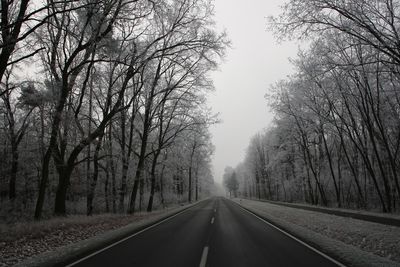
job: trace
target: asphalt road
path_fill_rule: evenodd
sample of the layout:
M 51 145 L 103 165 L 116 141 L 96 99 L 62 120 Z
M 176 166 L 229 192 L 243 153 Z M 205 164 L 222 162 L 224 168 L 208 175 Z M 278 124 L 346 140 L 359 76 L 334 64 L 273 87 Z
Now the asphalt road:
M 175 217 L 80 262 L 73 266 L 171 266 L 175 267 L 182 266 L 188 267 L 193 266 L 282 266 L 321 266 L 328 267 L 337 265 L 305 246 L 272 227 L 241 208 L 231 201 L 223 198 L 216 198 L 204 201 Z

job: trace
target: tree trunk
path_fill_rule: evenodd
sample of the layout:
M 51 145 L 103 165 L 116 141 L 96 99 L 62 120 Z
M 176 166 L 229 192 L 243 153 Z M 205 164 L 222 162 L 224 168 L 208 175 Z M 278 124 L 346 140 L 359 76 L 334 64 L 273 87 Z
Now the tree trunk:
M 128 211 L 129 215 L 134 213 L 135 205 L 137 194 L 138 188 L 139 190 L 139 185 L 141 181 L 144 168 L 145 160 L 147 145 L 147 141 L 151 124 L 150 119 L 150 108 L 151 107 L 147 106 L 145 114 L 145 118 L 144 129 L 142 137 L 141 146 L 138 162 L 136 171 L 135 175 L 133 188 L 131 193 L 130 202 L 128 207 Z
M 135 209 L 135 204 L 140 181 L 142 174 L 144 166 L 144 160 L 145 162 L 144 155 L 144 151 L 139 158 L 139 159 L 135 176 L 133 188 L 131 193 L 130 202 L 128 208 L 128 212 L 129 214 L 133 214 Z M 142 146 L 143 148 L 143 143 Z
M 334 186 L 336 197 L 337 205 L 340 209 L 341 205 L 341 200 L 340 189 L 334 172 L 331 154 L 329 150 L 329 149 L 323 128 L 321 127 L 321 132 L 320 134 L 322 138 L 327 156 L 332 179 L 333 179 Z
M 72 173 L 72 167 L 68 166 L 64 166 L 59 168 L 60 172 L 59 175 L 59 181 L 56 193 L 54 212 L 55 216 L 65 216 L 66 214 L 66 201 L 67 191 L 69 184 L 70 177 Z
M 150 175 L 151 179 L 151 183 L 150 194 L 148 203 L 147 212 L 151 212 L 152 211 L 154 195 L 155 191 L 156 179 L 156 172 L 155 174 L 157 164 L 157 160 L 159 156 L 161 151 L 159 150 L 155 152 L 152 163 L 151 169 L 151 173 Z
M 43 207 L 45 191 L 48 180 L 50 159 L 57 142 L 58 134 L 60 126 L 64 108 L 69 91 L 68 89 L 69 87 L 66 77 L 63 81 L 60 99 L 59 100 L 53 118 L 53 122 L 51 128 L 51 134 L 49 144 L 44 157 L 42 167 L 42 175 L 40 184 L 38 197 L 35 210 L 35 219 L 38 220 L 40 219 Z
M 91 170 L 91 159 L 90 161 L 91 155 L 91 145 L 88 145 L 87 148 L 87 167 L 86 165 L 87 171 L 87 179 L 86 183 L 87 195 L 87 215 L 91 215 L 92 213 L 92 203 L 93 199 L 92 188 L 92 182 L 93 180 Z M 93 79 L 91 79 L 90 82 L 91 83 L 89 87 L 89 101 L 88 122 L 88 133 L 92 133 L 92 116 L 93 102 L 92 104 L 93 96 Z M 94 177 L 94 172 L 93 175 Z
M 137 194 L 138 188 L 141 181 L 144 168 L 148 137 L 152 123 L 152 114 L 151 114 L 155 93 L 156 87 L 160 76 L 162 65 L 162 60 L 159 60 L 154 79 L 152 82 L 152 86 L 147 99 L 146 100 L 144 115 L 143 122 L 143 130 L 139 158 L 135 175 L 133 188 L 131 193 L 130 200 L 128 208 L 128 214 L 133 214 L 134 213 Z
M 188 173 L 189 178 L 188 181 L 188 202 L 190 203 L 192 200 L 192 170 L 193 160 L 194 154 L 198 143 L 194 142 L 190 156 L 189 166 Z
M 106 174 L 106 178 L 104 186 L 105 203 L 106 207 L 106 213 L 109 213 L 110 211 L 109 194 L 109 183 L 110 179 L 109 166 L 108 160 L 107 159 L 105 173 Z
M 192 200 L 192 167 L 190 166 L 188 171 L 189 175 L 188 186 L 188 202 L 190 203 Z
M 163 182 L 165 167 L 166 167 L 165 164 L 163 164 L 161 172 L 159 181 L 160 187 L 160 193 L 161 203 L 163 207 L 164 208 L 165 208 L 165 204 L 164 191 L 164 186 Z
M 195 201 L 198 201 L 199 195 L 199 185 L 198 172 L 198 168 L 197 166 L 195 173 Z
M 49 165 L 52 151 L 48 148 L 44 156 L 42 166 L 42 175 L 40 180 L 39 191 L 35 209 L 35 213 L 34 216 L 35 220 L 39 220 L 41 217 L 43 206 L 45 195 L 46 188 L 48 180 L 49 172 Z
M 126 112 L 124 111 L 122 112 L 121 113 L 121 146 L 122 162 L 122 166 L 121 185 L 119 191 L 119 200 L 118 209 L 121 214 L 124 211 L 125 207 L 124 203 L 126 191 L 126 184 L 128 168 L 129 168 L 128 161 L 126 153 Z
M 12 158 L 11 171 L 9 185 L 9 198 L 10 200 L 14 200 L 16 197 L 16 181 L 18 169 L 18 162 L 19 158 L 18 147 L 16 143 L 15 137 L 12 137 Z
M 98 139 L 95 150 L 94 157 L 94 165 L 93 176 L 91 180 L 90 186 L 87 198 L 87 215 L 89 216 L 93 214 L 93 202 L 95 190 L 97 183 L 99 172 L 99 154 L 101 147 L 102 143 L 103 133 Z
M 109 157 L 108 162 L 110 167 L 111 175 L 111 181 L 112 205 L 113 213 L 116 213 L 117 211 L 116 200 L 117 196 L 116 187 L 116 175 L 114 161 L 113 157 L 112 138 L 112 121 L 110 121 L 108 133 L 109 147 L 108 146 L 109 152 Z

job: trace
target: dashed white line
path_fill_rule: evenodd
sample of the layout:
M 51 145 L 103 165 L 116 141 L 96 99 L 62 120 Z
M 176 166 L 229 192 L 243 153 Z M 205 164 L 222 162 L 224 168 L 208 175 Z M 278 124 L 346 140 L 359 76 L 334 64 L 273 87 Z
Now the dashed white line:
M 205 247 L 204 247 L 200 263 L 199 267 L 205 267 L 206 265 L 208 253 L 209 247 L 207 246 Z
M 216 211 L 216 209 L 214 209 L 214 214 Z
M 212 217 L 211 222 L 212 225 L 214 222 L 214 217 Z

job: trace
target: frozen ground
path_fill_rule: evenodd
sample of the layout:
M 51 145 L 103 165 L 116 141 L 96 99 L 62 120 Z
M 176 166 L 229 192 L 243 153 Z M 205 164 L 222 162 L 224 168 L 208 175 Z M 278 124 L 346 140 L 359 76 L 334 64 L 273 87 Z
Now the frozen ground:
M 117 235 L 128 231 L 131 229 L 159 219 L 176 212 L 186 207 L 175 207 L 150 213 L 139 213 L 131 216 L 110 214 L 103 215 L 85 216 L 72 216 L 65 218 L 57 218 L 39 222 L 22 223 L 12 225 L 0 224 L 0 267 L 14 265 L 31 257 L 47 252 L 47 255 L 42 257 L 52 257 L 52 252 L 64 246 L 71 246 L 71 250 L 76 251 L 75 244 L 81 241 L 107 234 L 107 238 L 112 237 L 114 231 Z M 86 242 L 83 246 L 87 246 Z
M 301 203 L 277 202 L 273 201 L 269 201 L 253 199 L 253 200 L 257 201 L 268 202 L 268 203 L 292 207 L 296 207 L 302 209 L 312 209 L 316 211 L 320 211 L 329 213 L 330 212 L 342 212 L 346 214 L 350 214 L 366 216 L 370 216 L 387 219 L 391 219 L 398 220 L 400 221 L 400 213 L 391 213 L 389 214 L 376 211 L 354 210 L 344 208 L 340 208 L 324 207 Z
M 299 231 L 299 237 L 319 246 L 319 243 L 325 243 L 329 247 L 329 243 L 332 243 L 332 248 L 327 249 L 339 250 L 335 253 L 344 254 L 344 258 L 353 256 L 355 258 L 362 258 L 366 259 L 368 255 L 364 253 L 357 255 L 357 251 L 363 251 L 395 262 L 400 266 L 400 227 L 391 226 L 354 219 L 293 208 L 257 201 L 241 199 L 235 199 L 236 202 L 258 214 L 292 232 L 296 235 Z M 378 259 L 376 258 L 377 264 L 381 266 Z M 342 243 L 334 242 L 330 242 L 330 240 L 338 241 Z M 326 238 L 320 238 L 323 242 L 318 241 L 321 236 Z

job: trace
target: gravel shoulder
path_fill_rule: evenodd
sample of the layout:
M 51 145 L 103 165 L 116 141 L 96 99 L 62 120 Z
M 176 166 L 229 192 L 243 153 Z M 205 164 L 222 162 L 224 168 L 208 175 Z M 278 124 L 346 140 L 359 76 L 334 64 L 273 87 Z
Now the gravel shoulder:
M 133 215 L 124 215 L 108 214 L 89 216 L 70 216 L 66 218 L 56 218 L 38 222 L 22 223 L 11 225 L 0 225 L 0 267 L 17 265 L 18 266 L 55 266 L 60 263 L 67 262 L 71 259 L 78 258 L 84 254 L 88 254 L 100 248 L 108 245 L 148 226 L 175 214 L 196 204 L 196 203 L 183 206 L 178 206 L 162 210 L 155 211 L 151 213 L 140 213 Z
M 400 266 L 400 227 L 386 225 L 317 212 L 282 206 L 264 202 L 242 199 L 234 199 L 234 201 L 243 207 L 272 223 L 279 226 L 294 235 L 330 255 L 349 266 Z

